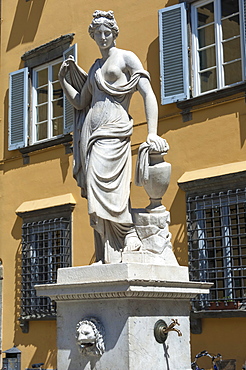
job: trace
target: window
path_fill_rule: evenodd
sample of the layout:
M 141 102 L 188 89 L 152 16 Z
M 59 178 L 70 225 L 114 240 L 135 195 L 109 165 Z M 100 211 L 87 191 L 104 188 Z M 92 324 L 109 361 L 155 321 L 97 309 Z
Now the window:
M 160 45 L 162 85 L 161 89 L 162 97 L 162 103 L 165 104 L 198 96 L 239 84 L 245 81 L 245 0 L 203 0 L 195 2 L 192 1 L 190 5 L 183 3 L 162 9 L 159 13 L 160 25 Z
M 232 308 L 239 308 L 246 300 L 246 189 L 238 189 L 233 191 L 229 190 L 224 192 L 214 193 L 201 196 L 188 197 L 187 204 L 188 228 L 189 252 L 190 274 L 191 280 L 213 282 L 214 286 L 212 287 L 209 295 L 202 295 L 194 299 L 193 303 L 195 310 L 219 308 L 221 309 Z
M 36 294 L 35 285 L 40 284 L 52 284 L 57 282 L 57 269 L 70 267 L 72 259 L 72 232 L 71 228 L 72 222 L 72 212 L 76 203 L 71 193 L 54 197 L 24 202 L 16 209 L 16 214 L 23 219 L 22 230 L 21 255 L 22 266 L 21 279 L 20 283 L 21 287 L 20 324 L 23 332 L 28 332 L 29 320 L 51 319 L 56 317 L 56 307 L 55 303 L 51 301 L 49 297 L 38 297 Z M 53 205 L 47 208 L 48 203 Z
M 240 8 L 240 1 L 236 0 L 219 0 L 215 1 L 198 3 L 192 7 L 192 26 L 194 70 L 194 96 L 238 83 L 244 79 L 242 58 L 243 52 L 241 48 L 242 43 L 240 26 L 241 26 L 239 6 Z
M 44 142 L 57 139 L 69 133 L 73 130 L 73 107 L 69 104 L 63 94 L 58 78 L 58 74 L 61 63 L 65 59 L 70 55 L 73 55 L 76 61 L 77 49 L 76 44 L 71 47 L 67 48 L 68 43 L 72 41 L 73 35 L 69 34 L 24 54 L 23 59 L 28 66 L 20 70 L 10 73 L 9 94 L 9 150 L 20 149 Z
M 58 74 L 62 61 L 63 60 L 58 60 L 33 70 L 33 138 L 32 142 L 34 143 L 43 140 L 52 138 L 62 134 L 63 132 L 63 92 L 58 79 Z
M 61 217 L 38 221 L 24 223 L 22 229 L 22 281 L 21 314 L 21 319 L 25 320 L 45 318 L 50 318 L 56 316 L 56 308 L 55 303 L 51 301 L 49 297 L 36 297 L 35 284 L 49 284 L 56 283 L 57 279 L 57 269 L 71 266 L 71 224 L 70 217 Z

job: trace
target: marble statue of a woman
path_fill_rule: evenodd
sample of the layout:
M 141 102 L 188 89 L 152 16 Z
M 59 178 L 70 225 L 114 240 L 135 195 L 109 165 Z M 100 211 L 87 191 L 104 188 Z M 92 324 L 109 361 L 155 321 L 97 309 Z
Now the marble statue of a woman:
M 133 224 L 129 200 L 131 173 L 131 156 L 130 139 L 134 123 L 128 113 L 131 96 L 137 89 L 143 97 L 146 115 L 148 131 L 147 142 L 158 151 L 166 151 L 167 142 L 157 135 L 157 127 L 158 111 L 156 99 L 150 84 L 149 73 L 143 69 L 142 64 L 134 53 L 117 48 L 115 41 L 119 31 L 113 12 L 95 11 L 89 29 L 90 36 L 95 40 L 100 50 L 102 58 L 96 60 L 90 69 L 88 75 L 77 66 L 71 57 L 62 64 L 59 74 L 60 82 L 68 100 L 76 109 L 74 134 L 75 168 L 74 174 L 82 191 L 82 196 L 87 198 L 91 225 L 94 229 L 96 260 L 105 263 L 116 263 L 121 262 L 122 250 L 137 250 L 141 248 L 141 242 L 137 235 Z M 69 70 L 72 83 L 68 83 L 66 76 Z

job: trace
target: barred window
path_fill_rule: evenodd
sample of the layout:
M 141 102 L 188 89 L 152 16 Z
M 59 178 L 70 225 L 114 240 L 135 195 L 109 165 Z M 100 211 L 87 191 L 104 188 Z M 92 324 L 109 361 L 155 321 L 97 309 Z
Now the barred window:
M 22 229 L 22 292 L 21 319 L 25 320 L 45 318 L 53 318 L 56 314 L 56 308 L 55 303 L 51 301 L 49 297 L 37 297 L 34 286 L 37 284 L 51 284 L 56 283 L 57 277 L 57 269 L 71 266 L 71 222 L 70 217 L 61 217 L 46 220 L 31 222 L 24 222 Z
M 195 310 L 208 309 L 215 307 L 225 309 L 230 307 L 235 308 L 239 308 L 246 300 L 246 189 L 236 189 L 238 190 L 193 197 L 188 197 L 187 203 L 188 225 L 189 261 L 190 277 L 192 281 L 206 281 L 214 283 L 209 295 L 201 295 L 194 299 L 193 303 Z

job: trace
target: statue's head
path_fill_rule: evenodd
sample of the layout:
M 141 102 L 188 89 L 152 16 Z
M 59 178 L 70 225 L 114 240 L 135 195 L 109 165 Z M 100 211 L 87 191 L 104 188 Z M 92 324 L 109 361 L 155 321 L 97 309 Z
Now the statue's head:
M 104 340 L 104 328 L 98 319 L 92 317 L 90 318 L 85 318 L 78 323 L 76 329 L 76 337 L 80 352 L 84 355 L 96 356 L 100 356 L 104 353 L 105 349 Z
M 94 39 L 95 30 L 102 25 L 103 25 L 109 29 L 110 29 L 115 40 L 119 33 L 119 29 L 115 19 L 113 11 L 107 11 L 96 10 L 93 14 L 93 19 L 90 25 L 88 30 L 91 37 Z

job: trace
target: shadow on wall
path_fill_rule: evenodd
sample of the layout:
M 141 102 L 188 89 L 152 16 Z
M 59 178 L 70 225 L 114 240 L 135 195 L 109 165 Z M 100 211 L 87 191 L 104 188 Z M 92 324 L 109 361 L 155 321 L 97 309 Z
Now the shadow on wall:
M 244 145 L 246 141 L 246 115 L 245 110 L 242 111 L 237 113 L 239 122 L 240 133 L 241 147 L 241 149 Z
M 172 239 L 173 248 L 174 248 L 175 255 L 180 265 L 184 265 L 187 266 L 188 262 L 188 243 L 187 239 L 186 220 L 186 207 L 185 196 L 184 192 L 179 188 L 169 210 L 171 215 L 171 225 L 174 225 L 175 228 L 178 227 L 178 229 L 176 232 L 176 237 Z
M 17 5 L 10 35 L 6 51 L 8 51 L 20 44 L 27 43 L 33 41 L 36 34 L 41 17 L 43 8 L 46 0 L 42 0 L 34 1 L 33 0 L 27 1 L 19 0 Z
M 151 84 L 155 95 L 157 99 L 159 111 L 161 107 L 160 96 L 160 72 L 159 51 L 159 38 L 156 38 L 149 46 L 147 56 L 147 67 L 149 74 L 150 72 L 151 80 Z

